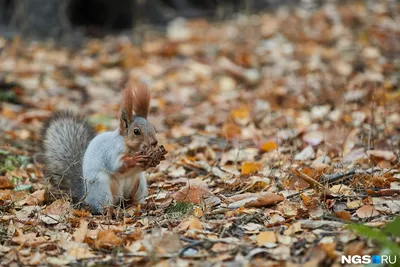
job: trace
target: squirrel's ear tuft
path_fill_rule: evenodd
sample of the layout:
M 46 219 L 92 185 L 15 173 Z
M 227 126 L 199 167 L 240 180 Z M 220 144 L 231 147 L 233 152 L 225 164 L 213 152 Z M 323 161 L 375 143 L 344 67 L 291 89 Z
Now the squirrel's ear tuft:
M 120 125 L 119 130 L 120 128 L 120 134 L 123 135 L 127 134 L 129 127 L 129 125 L 130 121 L 128 121 L 126 109 L 125 111 L 124 107 L 121 111 L 120 118 Z
M 146 85 L 145 85 L 141 83 L 133 89 L 133 100 L 132 105 L 135 115 L 145 118 L 147 118 L 148 113 L 149 109 L 150 99 L 150 93 Z
M 120 133 L 123 134 L 127 133 L 127 131 L 131 122 L 133 118 L 132 109 L 133 111 L 133 94 L 131 89 L 129 86 L 124 89 L 122 103 L 120 118 Z

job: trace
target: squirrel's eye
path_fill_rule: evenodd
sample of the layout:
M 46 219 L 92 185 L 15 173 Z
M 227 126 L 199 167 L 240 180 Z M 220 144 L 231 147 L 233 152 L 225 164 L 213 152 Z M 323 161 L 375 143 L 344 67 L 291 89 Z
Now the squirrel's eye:
M 140 131 L 139 128 L 134 128 L 134 134 L 136 135 L 140 135 Z

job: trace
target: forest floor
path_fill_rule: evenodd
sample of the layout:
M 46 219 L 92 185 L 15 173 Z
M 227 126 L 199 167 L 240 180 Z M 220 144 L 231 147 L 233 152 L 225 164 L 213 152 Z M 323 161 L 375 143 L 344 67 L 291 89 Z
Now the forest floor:
M 118 36 L 88 40 L 82 48 L 74 50 L 42 42 L 28 43 L 18 38 L 0 40 L 0 264 L 9 266 L 82 264 L 174 266 L 340 266 L 342 255 L 367 255 L 399 253 L 399 221 L 392 222 L 400 212 L 400 60 L 399 3 L 391 7 L 377 1 L 370 9 L 356 1 L 344 6 L 327 5 L 312 12 L 296 9 L 285 9 L 213 24 L 204 20 L 174 20 L 163 35 L 151 29 L 132 38 Z M 76 209 L 64 198 L 51 203 L 46 202 L 42 166 L 34 160 L 39 148 L 41 126 L 54 110 L 69 109 L 86 116 L 97 132 L 114 129 L 118 126 L 121 83 L 128 78 L 134 82 L 145 81 L 152 93 L 149 121 L 155 125 L 160 142 L 169 152 L 165 161 L 148 172 L 149 196 L 144 205 L 116 209 L 105 215 L 93 215 L 86 211 Z

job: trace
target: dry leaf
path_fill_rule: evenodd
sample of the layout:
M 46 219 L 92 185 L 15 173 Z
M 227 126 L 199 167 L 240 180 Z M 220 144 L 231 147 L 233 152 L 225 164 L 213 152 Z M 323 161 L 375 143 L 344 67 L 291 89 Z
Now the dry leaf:
M 44 189 L 42 190 L 38 190 L 26 197 L 25 202 L 28 205 L 39 205 L 44 203 L 45 201 L 45 191 Z
M 88 230 L 88 223 L 85 219 L 81 219 L 80 222 L 79 228 L 75 231 L 73 235 L 73 239 L 77 242 L 83 242 L 85 238 L 86 234 Z
M 64 215 L 68 213 L 71 210 L 70 203 L 64 200 L 58 199 L 49 205 L 43 212 L 44 214 L 57 215 Z
M 184 231 L 192 229 L 203 230 L 203 227 L 200 221 L 195 217 L 191 217 L 183 221 L 182 222 L 179 227 L 182 231 Z
M 355 209 L 360 207 L 364 205 L 363 201 L 361 200 L 356 200 L 352 201 L 348 201 L 346 204 L 346 206 L 350 209 Z
M 246 125 L 249 123 L 250 119 L 250 113 L 247 107 L 243 107 L 241 108 L 232 110 L 231 113 L 231 115 L 234 121 L 240 125 Z
M 261 170 L 262 169 L 262 165 L 261 163 L 249 162 L 243 162 L 241 166 L 241 174 L 244 175 L 245 175 L 257 172 Z
M 307 146 L 300 152 L 295 155 L 294 160 L 303 161 L 315 158 L 315 154 L 313 148 L 311 146 Z
M 339 218 L 344 220 L 349 221 L 351 220 L 351 216 L 350 212 L 342 210 L 343 211 L 339 211 L 335 212 L 335 216 Z
M 376 150 L 369 150 L 368 152 L 367 150 L 367 155 L 373 160 L 379 162 L 383 160 L 385 160 L 391 162 L 396 160 L 396 156 L 392 151 Z
M 13 189 L 14 187 L 14 186 L 6 176 L 0 176 L 0 189 Z
M 271 141 L 270 141 L 263 143 L 261 147 L 261 150 L 265 152 L 269 152 L 278 148 L 278 146 L 275 142 Z
M 272 193 L 262 192 L 260 193 L 249 193 L 238 195 L 233 196 L 228 198 L 229 202 L 233 202 L 228 205 L 228 208 L 234 209 L 239 208 L 243 206 L 247 208 L 254 207 L 260 207 L 275 204 L 284 200 L 284 196 Z
M 203 202 L 205 198 L 212 195 L 208 188 L 207 184 L 201 180 L 197 179 L 193 179 L 195 180 L 188 180 L 187 185 L 174 194 L 174 197 L 177 202 L 188 202 L 196 204 L 202 203 Z
M 110 249 L 117 247 L 118 247 L 122 244 L 122 240 L 111 230 L 104 230 L 106 231 L 102 231 L 98 232 L 96 242 L 95 240 L 95 244 L 96 248 L 101 249 L 99 248 Z
M 365 218 L 377 216 L 380 214 L 372 205 L 364 205 L 356 211 L 356 213 L 359 218 Z
M 74 248 L 70 248 L 67 252 L 68 255 L 73 257 L 78 260 L 84 259 L 91 258 L 95 257 L 95 255 L 91 253 L 88 247 L 72 247 Z
M 267 247 L 272 244 L 276 244 L 276 237 L 274 232 L 270 231 L 265 231 L 267 232 L 262 232 L 257 235 L 257 245 L 260 246 L 265 246 Z
M 291 236 L 298 232 L 302 231 L 301 224 L 300 222 L 295 222 L 297 223 L 293 223 L 289 228 L 284 231 L 284 235 L 289 236 Z
M 303 141 L 307 143 L 308 145 L 315 146 L 319 145 L 324 139 L 324 135 L 323 132 L 319 131 L 314 131 L 316 132 L 309 132 L 304 135 L 303 136 Z

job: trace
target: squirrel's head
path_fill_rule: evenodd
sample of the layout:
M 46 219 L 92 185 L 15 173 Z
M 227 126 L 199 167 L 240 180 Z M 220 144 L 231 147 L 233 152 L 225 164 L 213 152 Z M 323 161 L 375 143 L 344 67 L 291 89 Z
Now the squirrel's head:
M 146 86 L 141 84 L 132 90 L 131 87 L 127 86 L 124 91 L 120 119 L 120 124 L 119 131 L 122 136 L 124 136 L 125 141 L 128 148 L 133 151 L 139 151 L 144 146 L 153 146 L 157 145 L 156 133 L 154 128 L 147 119 L 150 100 L 150 94 Z

